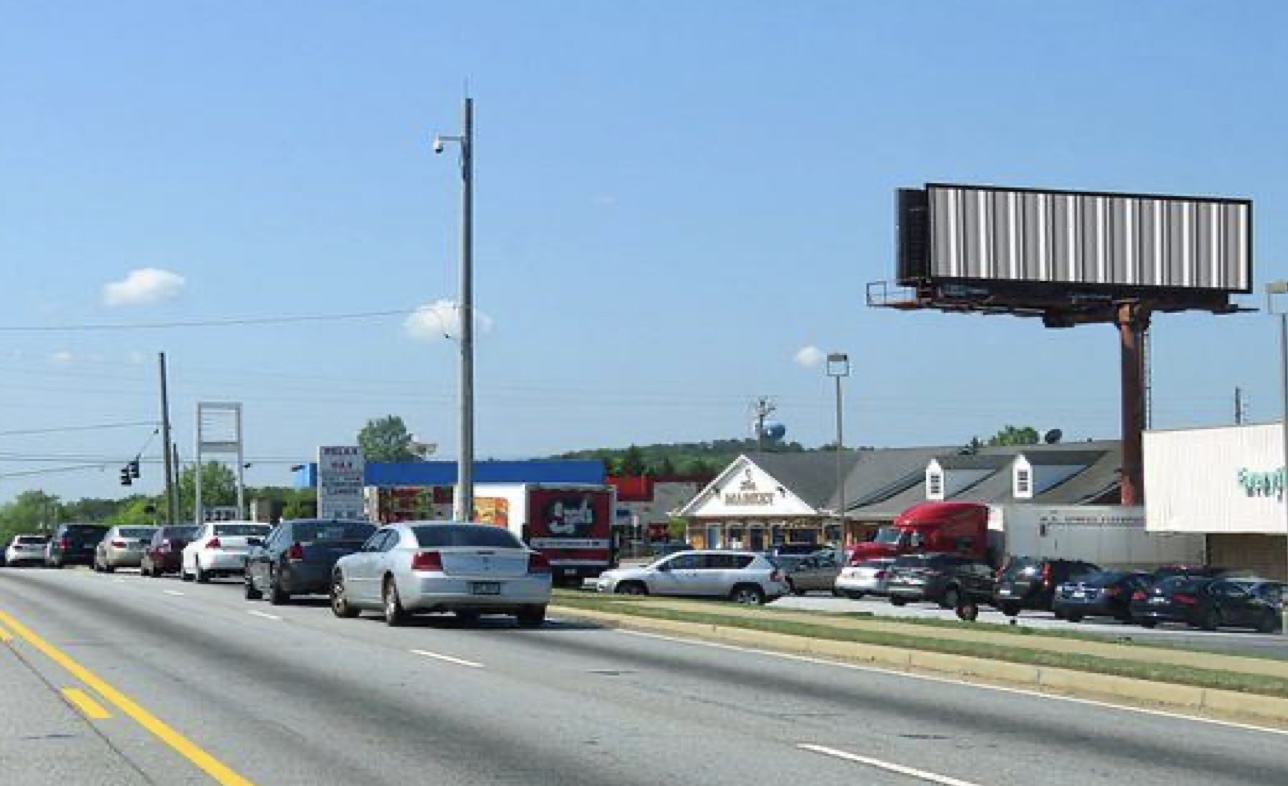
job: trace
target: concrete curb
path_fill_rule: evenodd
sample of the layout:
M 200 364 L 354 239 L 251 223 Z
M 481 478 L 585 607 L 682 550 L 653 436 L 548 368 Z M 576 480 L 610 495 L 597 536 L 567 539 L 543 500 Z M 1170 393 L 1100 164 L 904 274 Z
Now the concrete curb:
M 952 676 L 964 681 L 1017 686 L 1052 694 L 1080 697 L 1230 720 L 1265 723 L 1288 729 L 1288 699 L 1136 679 L 1068 669 L 1003 662 L 986 659 L 878 645 L 822 639 L 708 624 L 634 617 L 572 607 L 551 606 L 551 612 L 564 616 L 594 620 L 617 628 L 663 633 L 744 647 L 860 664 L 897 671 Z

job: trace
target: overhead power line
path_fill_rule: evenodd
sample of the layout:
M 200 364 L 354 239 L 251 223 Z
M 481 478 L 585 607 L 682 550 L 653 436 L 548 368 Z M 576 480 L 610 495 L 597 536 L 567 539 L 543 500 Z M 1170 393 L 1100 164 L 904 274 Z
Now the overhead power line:
M 324 321 L 370 319 L 413 314 L 417 309 L 393 309 L 381 311 L 302 315 L 178 321 L 146 323 L 99 323 L 64 325 L 30 326 L 0 326 L 0 332 L 69 332 L 115 330 L 147 330 L 177 328 L 218 327 L 299 323 Z

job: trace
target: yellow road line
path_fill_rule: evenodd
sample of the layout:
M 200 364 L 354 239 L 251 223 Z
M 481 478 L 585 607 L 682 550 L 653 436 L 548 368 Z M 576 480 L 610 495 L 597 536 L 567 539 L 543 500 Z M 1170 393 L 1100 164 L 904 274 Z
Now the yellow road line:
M 87 717 L 93 720 L 109 719 L 111 715 L 104 707 L 82 690 L 78 688 L 64 688 L 60 690 L 66 699 L 75 706 Z
M 13 640 L 13 636 L 9 631 L 2 627 L 0 627 L 0 643 L 8 644 Z
M 7 613 L 0 610 L 0 620 L 15 633 L 136 722 L 224 786 L 255 786 L 252 782 L 237 773 L 122 693 L 45 640 Z

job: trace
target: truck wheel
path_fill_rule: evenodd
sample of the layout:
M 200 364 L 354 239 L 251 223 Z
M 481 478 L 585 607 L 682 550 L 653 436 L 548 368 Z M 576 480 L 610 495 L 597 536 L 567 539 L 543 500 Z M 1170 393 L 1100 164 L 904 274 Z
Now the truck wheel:
M 546 606 L 531 606 L 520 610 L 516 615 L 516 620 L 519 627 L 526 628 L 536 628 L 542 626 L 545 620 L 546 610 Z
M 960 605 L 961 599 L 960 592 L 957 587 L 949 586 L 945 591 L 939 603 L 940 607 L 944 609 L 955 609 Z

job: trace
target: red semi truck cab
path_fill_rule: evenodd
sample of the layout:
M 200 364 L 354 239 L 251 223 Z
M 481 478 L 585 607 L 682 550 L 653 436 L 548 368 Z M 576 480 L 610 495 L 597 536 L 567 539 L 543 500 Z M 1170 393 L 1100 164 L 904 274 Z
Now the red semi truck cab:
M 989 506 L 984 504 L 971 502 L 937 502 L 930 501 L 915 504 L 897 516 L 892 524 L 879 528 L 873 540 L 858 544 L 851 553 L 851 563 L 877 557 L 889 557 L 912 553 L 950 552 L 981 559 L 987 559 Z

